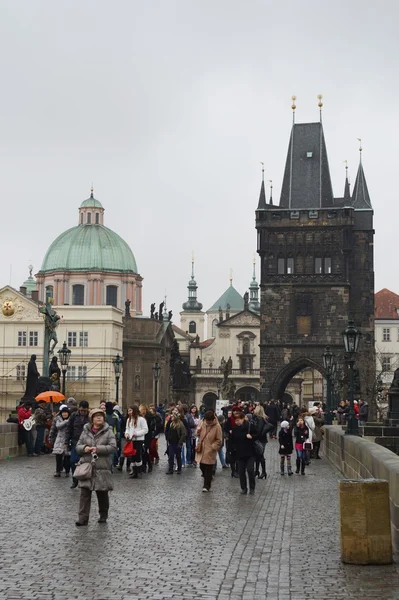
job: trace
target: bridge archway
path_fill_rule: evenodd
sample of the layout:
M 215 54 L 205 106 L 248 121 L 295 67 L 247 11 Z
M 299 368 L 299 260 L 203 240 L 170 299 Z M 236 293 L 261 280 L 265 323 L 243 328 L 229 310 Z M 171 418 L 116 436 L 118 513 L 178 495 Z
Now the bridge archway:
M 236 400 L 240 400 L 246 402 L 254 402 L 258 401 L 259 397 L 259 390 L 253 386 L 249 386 L 247 385 L 240 388 L 236 391 L 235 398 Z
M 308 358 L 299 358 L 284 366 L 275 378 L 272 385 L 272 398 L 282 400 L 284 396 L 286 388 L 291 380 L 300 372 L 305 369 L 310 368 L 318 371 L 325 379 L 325 370 L 322 364 Z

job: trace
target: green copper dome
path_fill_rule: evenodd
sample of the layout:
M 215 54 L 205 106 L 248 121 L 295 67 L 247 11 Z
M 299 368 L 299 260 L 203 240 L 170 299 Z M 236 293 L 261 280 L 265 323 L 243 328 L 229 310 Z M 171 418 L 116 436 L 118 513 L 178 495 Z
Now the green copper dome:
M 91 197 L 85 200 L 81 203 L 80 208 L 90 207 L 91 208 L 98 208 L 103 209 L 103 207 L 100 201 L 91 196 Z
M 44 258 L 40 272 L 65 271 L 99 271 L 137 273 L 137 265 L 133 254 L 127 243 L 117 234 L 103 225 L 99 224 L 87 224 L 74 227 L 59 235 L 50 246 Z M 91 203 L 86 206 L 93 206 L 93 198 L 89 198 Z M 85 200 L 82 206 L 89 201 Z

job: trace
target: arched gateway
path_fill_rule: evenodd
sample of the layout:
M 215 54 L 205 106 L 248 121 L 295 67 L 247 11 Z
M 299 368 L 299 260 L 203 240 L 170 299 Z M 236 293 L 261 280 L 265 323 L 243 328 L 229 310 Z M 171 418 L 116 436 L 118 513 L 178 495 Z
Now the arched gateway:
M 283 400 L 285 395 L 285 390 L 289 383 L 298 373 L 307 368 L 311 368 L 319 371 L 324 378 L 325 376 L 325 369 L 321 364 L 311 359 L 305 358 L 299 358 L 287 364 L 283 369 L 282 368 L 275 378 L 272 384 L 271 393 L 271 397 L 275 399 L 279 399 Z

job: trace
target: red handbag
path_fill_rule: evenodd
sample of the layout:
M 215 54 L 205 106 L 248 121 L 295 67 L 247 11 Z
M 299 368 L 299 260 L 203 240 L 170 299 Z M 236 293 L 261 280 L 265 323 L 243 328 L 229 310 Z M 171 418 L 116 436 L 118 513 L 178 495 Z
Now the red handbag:
M 133 445 L 133 443 L 131 440 L 127 442 L 124 448 L 123 453 L 125 457 L 131 457 L 135 456 L 137 452 Z

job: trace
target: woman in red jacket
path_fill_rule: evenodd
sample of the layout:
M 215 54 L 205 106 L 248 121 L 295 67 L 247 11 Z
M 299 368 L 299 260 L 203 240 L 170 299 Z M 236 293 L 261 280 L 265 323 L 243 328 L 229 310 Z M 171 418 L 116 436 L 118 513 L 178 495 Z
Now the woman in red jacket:
M 32 405 L 30 402 L 26 402 L 17 408 L 18 420 L 20 429 L 22 433 L 23 438 L 26 448 L 28 457 L 38 456 L 33 453 L 33 434 L 32 429 L 28 431 L 23 426 L 23 422 L 28 419 L 32 416 Z

